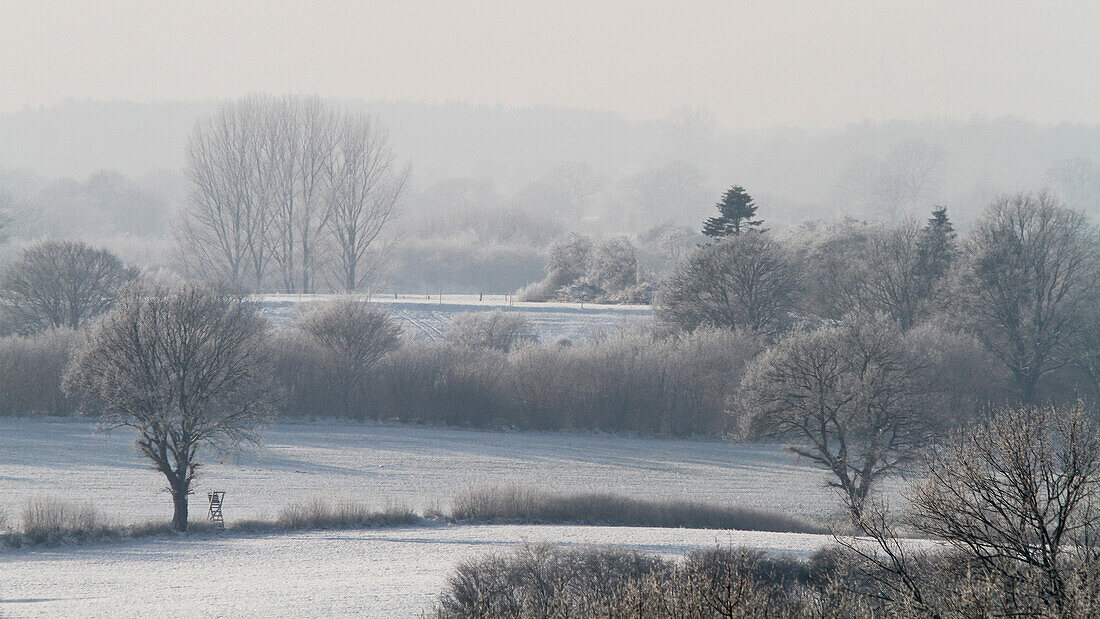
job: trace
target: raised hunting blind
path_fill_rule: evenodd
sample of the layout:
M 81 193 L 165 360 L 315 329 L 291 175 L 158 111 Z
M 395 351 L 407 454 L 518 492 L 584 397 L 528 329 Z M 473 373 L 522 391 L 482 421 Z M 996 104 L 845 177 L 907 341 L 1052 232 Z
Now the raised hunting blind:
M 209 505 L 209 520 L 214 523 L 217 528 L 224 529 L 225 527 L 222 509 L 225 491 L 213 491 L 208 493 Z

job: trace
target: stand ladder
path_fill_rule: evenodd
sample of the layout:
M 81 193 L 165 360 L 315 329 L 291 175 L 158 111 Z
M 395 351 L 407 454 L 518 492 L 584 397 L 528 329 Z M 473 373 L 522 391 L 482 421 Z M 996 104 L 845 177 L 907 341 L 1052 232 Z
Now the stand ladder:
M 224 529 L 225 527 L 222 510 L 225 491 L 208 492 L 209 504 L 209 520 L 214 523 L 217 528 Z

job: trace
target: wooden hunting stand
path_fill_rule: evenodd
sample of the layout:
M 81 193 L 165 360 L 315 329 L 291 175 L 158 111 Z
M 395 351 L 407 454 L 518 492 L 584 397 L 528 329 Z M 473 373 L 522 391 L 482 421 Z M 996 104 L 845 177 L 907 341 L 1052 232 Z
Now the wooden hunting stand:
M 217 528 L 224 529 L 225 527 L 222 510 L 225 491 L 208 492 L 209 506 L 209 520 L 214 523 Z

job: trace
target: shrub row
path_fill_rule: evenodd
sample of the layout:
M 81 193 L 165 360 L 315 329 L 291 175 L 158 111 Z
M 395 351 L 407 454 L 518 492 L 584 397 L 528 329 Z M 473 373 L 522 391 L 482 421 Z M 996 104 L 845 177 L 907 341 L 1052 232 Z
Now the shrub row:
M 804 596 L 800 592 L 810 588 L 810 566 L 794 559 L 768 557 L 756 550 L 724 549 L 687 554 L 683 563 L 615 548 L 564 549 L 547 545 L 525 546 L 508 556 L 490 555 L 459 564 L 434 610 L 437 617 L 763 617 L 849 616 L 850 606 L 843 606 L 832 598 Z
M 323 350 L 305 345 L 281 345 L 277 365 L 283 367 L 287 392 L 282 409 L 282 415 L 314 417 L 342 416 L 349 409 L 354 417 L 475 427 L 502 427 L 543 430 L 595 430 L 677 435 L 722 434 L 730 428 L 726 401 L 738 384 L 746 363 L 756 355 L 760 346 L 756 338 L 742 333 L 706 329 L 687 334 L 659 336 L 644 330 L 626 331 L 578 346 L 530 345 L 510 352 L 440 343 L 407 342 L 372 368 L 357 401 L 348 406 L 333 395 L 335 391 Z
M 452 503 L 452 517 L 458 521 L 548 523 L 741 530 L 807 533 L 826 533 L 826 529 L 774 512 L 684 500 L 644 500 L 606 492 L 554 493 L 508 485 L 467 488 L 456 495 Z
M 29 414 L 60 414 L 73 411 L 74 405 L 61 389 L 61 378 L 72 352 L 80 340 L 80 333 L 66 329 L 55 329 L 29 337 L 17 336 L 0 337 L 0 415 Z
M 567 549 L 541 545 L 525 546 L 506 556 L 491 554 L 463 562 L 455 569 L 433 612 L 438 617 L 717 617 L 758 618 L 833 617 L 1092 617 L 1099 613 L 1100 570 L 1095 562 L 1081 561 L 1080 554 L 1062 559 L 1075 565 L 1074 578 L 1059 607 L 1052 608 L 1035 603 L 1046 583 L 1038 578 L 1011 586 L 994 571 L 968 561 L 956 553 L 945 551 L 921 555 L 907 572 L 911 587 L 902 586 L 889 564 L 869 562 L 849 549 L 830 546 L 806 560 L 766 555 L 758 550 L 722 547 L 689 553 L 680 562 L 616 548 Z M 908 591 L 923 592 L 918 601 Z

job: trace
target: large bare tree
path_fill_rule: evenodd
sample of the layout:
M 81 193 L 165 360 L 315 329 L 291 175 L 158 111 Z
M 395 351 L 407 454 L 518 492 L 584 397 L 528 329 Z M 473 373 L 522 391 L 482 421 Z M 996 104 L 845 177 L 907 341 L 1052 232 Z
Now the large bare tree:
M 272 212 L 266 208 L 271 179 L 265 177 L 263 117 L 264 99 L 251 98 L 223 105 L 216 114 L 197 123 L 188 144 L 186 174 L 192 185 L 189 206 L 178 224 L 177 235 L 184 251 L 185 265 L 207 277 L 222 279 L 241 287 L 260 287 L 270 257 L 267 248 Z
M 193 186 L 191 201 L 176 229 L 186 267 L 202 276 L 229 281 L 243 288 L 314 292 L 328 263 L 336 265 L 341 289 L 358 290 L 371 273 L 370 256 L 404 186 L 405 173 L 393 170 L 394 155 L 382 127 L 363 114 L 342 113 L 317 98 L 254 96 L 224 105 L 215 115 L 199 121 L 189 142 L 187 172 Z
M 347 117 L 341 123 L 331 168 L 332 195 L 331 200 L 332 211 L 331 218 L 333 238 L 336 248 L 336 266 L 338 279 L 345 292 L 359 291 L 374 272 L 379 260 L 372 261 L 372 250 L 378 250 L 377 242 L 385 225 L 390 219 L 397 201 L 404 189 L 408 175 L 408 169 L 399 170 L 395 168 L 395 157 L 387 134 L 376 121 L 366 117 Z
M 123 287 L 137 280 L 138 270 L 126 266 L 119 258 L 107 250 L 94 248 L 80 242 L 70 241 L 44 241 L 24 250 L 20 258 L 6 268 L 0 276 L 0 320 L 5 328 L 21 334 L 29 334 L 56 327 L 78 328 L 86 321 L 110 309 Z
M 852 265 L 861 272 L 861 289 L 857 297 L 861 310 L 885 313 L 894 319 L 905 329 L 911 328 L 937 308 L 944 305 L 948 272 L 955 257 L 954 237 L 946 216 L 946 209 L 938 209 L 925 227 L 920 228 L 910 220 L 892 227 L 881 227 L 870 235 L 866 264 Z
M 235 296 L 208 288 L 189 286 L 181 288 L 127 296 L 94 328 L 83 348 L 76 355 L 64 378 L 64 390 L 101 413 L 104 427 L 130 427 L 136 431 L 138 451 L 166 478 L 174 506 L 172 525 L 177 531 L 187 530 L 188 498 L 200 461 L 201 447 L 231 448 L 255 439 L 271 409 L 270 373 L 264 364 L 266 322 L 253 307 Z
M 1065 408 L 1012 407 L 998 412 L 985 422 L 956 434 L 943 448 L 931 451 L 920 482 L 912 494 L 913 524 L 920 530 L 943 540 L 973 560 L 976 568 L 996 576 L 1021 607 L 1032 607 L 1035 616 L 1076 616 L 1067 604 L 1077 576 L 1085 569 L 1094 569 L 1098 558 L 1096 542 L 1100 484 L 1100 442 L 1091 412 L 1080 402 Z M 1035 605 L 1025 598 L 1033 595 L 1039 599 Z
M 314 292 L 323 249 L 322 244 L 331 215 L 331 168 L 339 125 L 338 114 L 316 97 L 304 98 L 286 97 L 270 103 L 267 113 L 267 132 L 266 147 L 270 153 L 272 202 L 275 223 L 271 243 L 272 258 L 279 270 L 282 288 L 289 291 Z
M 1020 399 L 1031 404 L 1038 398 L 1037 385 L 1045 374 L 1080 360 L 1080 331 L 1088 327 L 1089 311 L 1100 299 L 1100 233 L 1082 214 L 1061 206 L 1052 194 L 1019 193 L 998 198 L 974 226 L 968 239 L 969 267 L 964 281 L 965 315 L 983 343 L 1013 374 Z
M 909 351 L 896 325 L 883 317 L 850 315 L 840 325 L 788 336 L 752 362 L 743 380 L 741 400 L 743 430 L 749 435 L 792 439 L 791 450 L 832 473 L 829 484 L 841 491 L 854 520 L 858 523 L 871 488 L 880 479 L 915 458 L 927 446 L 935 428 L 923 361 Z

